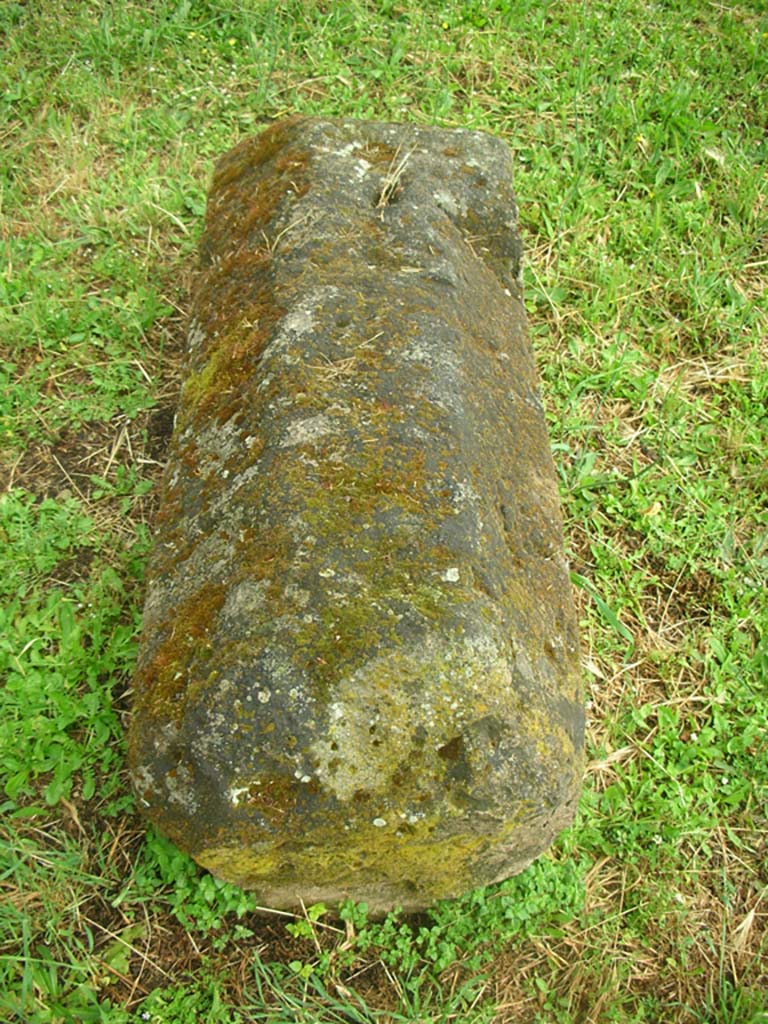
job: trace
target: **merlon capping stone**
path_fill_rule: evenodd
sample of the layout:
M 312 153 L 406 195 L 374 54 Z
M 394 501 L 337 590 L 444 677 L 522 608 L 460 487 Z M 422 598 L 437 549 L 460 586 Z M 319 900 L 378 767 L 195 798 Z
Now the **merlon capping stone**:
M 187 363 L 150 562 L 130 740 L 130 769 L 140 805 L 159 828 L 216 875 L 257 891 L 263 905 L 289 909 L 319 901 L 363 900 L 377 913 L 398 905 L 410 910 L 518 872 L 543 851 L 573 816 L 583 773 L 583 723 L 576 624 L 563 548 L 556 482 L 521 297 L 520 246 L 508 150 L 484 133 L 352 121 L 291 118 L 234 147 L 216 166 L 189 331 Z

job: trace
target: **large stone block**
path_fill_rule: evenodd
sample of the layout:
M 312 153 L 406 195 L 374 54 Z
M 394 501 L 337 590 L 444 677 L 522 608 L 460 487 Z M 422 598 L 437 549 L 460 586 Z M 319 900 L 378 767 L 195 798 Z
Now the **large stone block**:
M 582 772 L 583 730 L 576 625 L 563 549 L 556 483 L 520 291 L 520 248 L 509 153 L 501 142 L 483 133 L 299 118 L 275 124 L 219 161 L 211 191 L 189 334 L 188 360 L 151 558 L 130 741 L 130 770 L 140 805 L 161 830 L 216 875 L 257 890 L 263 904 L 285 908 L 352 897 L 381 912 L 397 904 L 409 910 L 518 872 L 546 848 L 574 813 Z

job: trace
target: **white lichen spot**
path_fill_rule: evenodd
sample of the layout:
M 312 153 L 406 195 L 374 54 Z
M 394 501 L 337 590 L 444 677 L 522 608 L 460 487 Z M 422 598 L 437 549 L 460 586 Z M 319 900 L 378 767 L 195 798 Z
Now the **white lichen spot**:
M 320 438 L 337 431 L 337 424 L 323 412 L 315 416 L 291 422 L 279 447 L 288 447 L 313 443 Z
M 460 570 L 456 567 L 449 567 L 442 575 L 442 580 L 446 582 L 458 582 L 460 578 Z
M 338 157 L 345 158 L 353 154 L 358 149 L 362 148 L 362 143 L 359 141 L 353 141 L 334 151 Z M 327 148 L 325 152 L 328 152 Z
M 354 169 L 355 174 L 358 179 L 363 179 L 372 166 L 366 159 L 359 158 Z
M 194 786 L 191 772 L 184 766 L 178 765 L 174 772 L 167 772 L 164 778 L 168 801 L 180 805 L 187 813 L 194 813 L 198 806 L 198 801 Z
M 154 776 L 150 770 L 145 766 L 139 766 L 132 774 L 132 779 L 134 787 L 139 794 L 146 791 L 154 792 L 157 784 Z M 149 807 L 150 803 L 144 796 L 139 795 L 139 801 L 143 807 Z
M 292 309 L 284 318 L 281 326 L 283 331 L 290 332 L 296 337 L 300 337 L 314 328 L 315 322 L 311 309 L 299 306 Z
M 388 824 L 385 819 L 378 817 L 373 820 L 372 824 L 378 828 L 384 827 Z
M 206 338 L 206 334 L 197 320 L 193 319 L 191 322 L 187 337 L 187 346 L 189 351 L 193 352 L 201 347 Z
M 224 618 L 248 619 L 257 614 L 265 602 L 270 580 L 244 581 L 234 586 L 228 591 L 223 610 Z
M 333 568 L 328 567 L 318 570 L 318 575 L 323 578 L 332 578 L 336 576 L 336 572 Z
M 233 807 L 237 807 L 241 802 L 241 798 L 249 794 L 251 786 L 234 787 L 230 788 L 227 795 L 229 801 Z M 258 785 L 258 782 L 253 784 Z
M 311 597 L 310 592 L 297 586 L 296 584 L 290 583 L 284 588 L 284 596 L 287 601 L 291 601 L 300 608 L 304 608 L 309 604 Z
M 271 691 L 268 689 L 259 690 L 257 696 L 260 703 L 264 704 L 268 703 L 271 697 Z
M 458 511 L 469 505 L 475 511 L 480 504 L 480 498 L 477 492 L 468 481 L 458 481 L 453 488 L 453 496 L 454 506 Z
M 466 209 L 463 204 L 460 206 L 454 195 L 446 190 L 442 189 L 434 192 L 433 197 L 437 205 L 452 218 L 462 216 L 466 213 Z

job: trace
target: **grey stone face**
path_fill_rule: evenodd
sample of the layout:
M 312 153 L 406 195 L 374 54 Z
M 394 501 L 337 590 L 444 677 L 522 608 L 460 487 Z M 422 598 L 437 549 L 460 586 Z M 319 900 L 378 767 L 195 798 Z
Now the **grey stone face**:
M 211 191 L 190 329 L 187 366 L 150 565 L 130 743 L 130 770 L 140 805 L 161 830 L 218 876 L 258 890 L 260 902 L 280 909 L 350 897 L 368 902 L 374 911 L 415 908 L 521 871 L 573 817 L 582 776 L 583 730 L 576 623 L 564 556 L 556 484 L 520 291 L 520 246 L 508 151 L 500 141 L 482 133 L 299 118 L 280 122 L 236 147 L 219 162 Z

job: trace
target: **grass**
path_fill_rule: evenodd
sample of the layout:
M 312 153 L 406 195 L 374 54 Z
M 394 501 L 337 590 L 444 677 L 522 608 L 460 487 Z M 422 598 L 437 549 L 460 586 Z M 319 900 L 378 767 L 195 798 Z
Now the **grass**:
M 764 2 L 470 0 L 298 2 L 44 0 L 0 6 L 2 109 L 0 324 L 0 811 L 0 1017 L 13 1022 L 414 1022 L 759 1024 L 768 1020 L 768 403 L 768 9 Z M 560 482 L 581 625 L 589 714 L 589 767 L 578 822 L 524 875 L 413 918 L 369 922 L 363 906 L 346 906 L 341 922 L 314 906 L 299 918 L 259 914 L 254 896 L 216 882 L 140 822 L 125 784 L 123 745 L 151 519 L 178 387 L 184 318 L 212 162 L 219 154 L 269 120 L 297 111 L 486 129 L 505 139 L 513 151 L 526 255 L 526 297 Z

